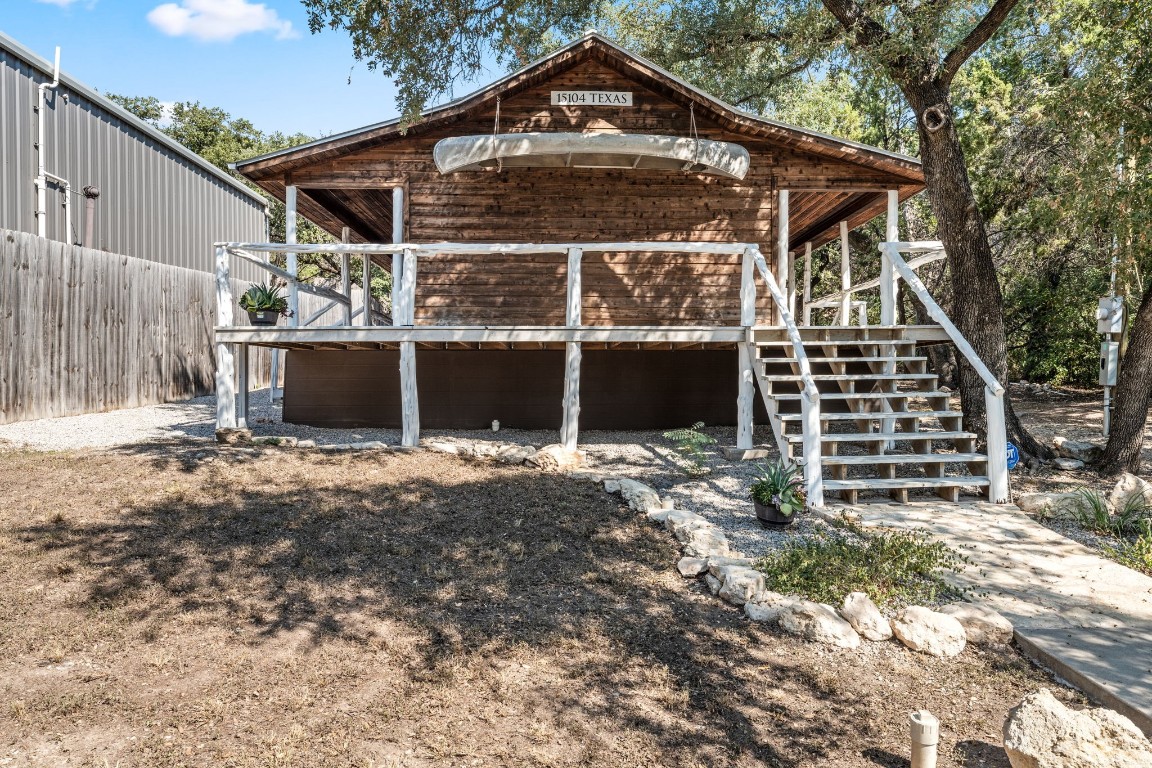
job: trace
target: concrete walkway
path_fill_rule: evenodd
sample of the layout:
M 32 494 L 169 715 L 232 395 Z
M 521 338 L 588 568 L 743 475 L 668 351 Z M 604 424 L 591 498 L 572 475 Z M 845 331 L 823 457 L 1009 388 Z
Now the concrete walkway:
M 834 516 L 845 512 L 865 526 L 923 530 L 967 556 L 972 562 L 958 581 L 1013 622 L 1019 647 L 1026 654 L 1102 704 L 1126 715 L 1152 739 L 1152 579 L 1107 559 L 1023 515 L 1015 505 L 923 503 L 904 504 L 831 505 L 824 514 Z

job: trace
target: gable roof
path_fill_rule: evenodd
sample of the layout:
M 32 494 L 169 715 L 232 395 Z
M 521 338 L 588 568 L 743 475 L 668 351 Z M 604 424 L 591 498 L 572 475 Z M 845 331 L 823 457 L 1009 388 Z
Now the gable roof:
M 475 92 L 427 110 L 414 122 L 405 127 L 398 118 L 235 163 L 231 166 L 252 180 L 269 178 L 312 163 L 328 161 L 378 145 L 405 132 L 420 132 L 449 124 L 500 99 L 506 99 L 582 61 L 595 58 L 606 62 L 656 92 L 681 103 L 695 105 L 702 110 L 699 114 L 738 134 L 764 138 L 816 155 L 896 175 L 912 185 L 923 185 L 921 163 L 915 158 L 750 114 L 725 103 L 689 84 L 661 67 L 627 50 L 597 32 L 589 32 L 585 36 Z

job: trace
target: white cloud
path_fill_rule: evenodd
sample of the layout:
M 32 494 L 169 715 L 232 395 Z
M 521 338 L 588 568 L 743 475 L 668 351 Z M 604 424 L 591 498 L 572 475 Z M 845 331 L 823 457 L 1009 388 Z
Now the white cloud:
M 188 36 L 201 41 L 214 42 L 228 42 L 241 35 L 256 32 L 272 32 L 277 39 L 295 38 L 298 34 L 290 22 L 280 18 L 276 11 L 261 3 L 253 3 L 246 0 L 180 0 L 159 5 L 146 15 L 150 23 L 164 33 L 171 36 Z

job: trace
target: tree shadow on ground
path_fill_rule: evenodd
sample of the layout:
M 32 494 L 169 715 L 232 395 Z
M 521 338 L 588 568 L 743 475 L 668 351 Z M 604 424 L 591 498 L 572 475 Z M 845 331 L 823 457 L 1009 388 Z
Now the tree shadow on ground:
M 667 535 L 643 524 L 593 484 L 530 471 L 437 459 L 441 473 L 422 471 L 412 457 L 385 453 L 366 461 L 338 455 L 311 458 L 314 473 L 327 464 L 344 471 L 350 482 L 290 480 L 267 468 L 258 482 L 239 480 L 243 467 L 218 466 L 193 489 L 126 506 L 120 514 L 80 523 L 61 516 L 16 531 L 24 541 L 55 549 L 95 567 L 82 599 L 91 611 L 121 611 L 159 638 L 182 616 L 196 615 L 200 622 L 235 628 L 249 643 L 274 645 L 288 633 L 306 636 L 306 648 L 332 641 L 393 644 L 409 685 L 450 685 L 460 668 L 483 658 L 495 663 L 525 653 L 548 655 L 566 683 L 540 694 L 567 716 L 642 732 L 669 761 L 715 765 L 802 766 L 828 752 L 829 736 L 854 717 L 854 703 L 836 692 L 836 686 L 785 656 L 764 654 L 765 633 L 746 624 L 738 613 L 680 583 L 668 570 L 677 555 Z M 150 460 L 192 471 L 204 446 L 166 447 Z M 800 717 L 773 691 L 805 689 L 820 705 Z

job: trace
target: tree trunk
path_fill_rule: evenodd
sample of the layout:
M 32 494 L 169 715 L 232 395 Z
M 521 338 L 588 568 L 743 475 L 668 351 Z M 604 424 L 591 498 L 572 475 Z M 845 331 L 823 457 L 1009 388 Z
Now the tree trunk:
M 905 95 L 916 114 L 927 193 L 938 222 L 939 237 L 947 253 L 954 299 L 951 318 L 963 336 L 971 343 L 977 354 L 1001 383 L 1005 383 L 1007 375 L 1007 349 L 1002 294 L 985 228 L 971 185 L 961 144 L 955 128 L 947 87 L 933 81 L 902 84 Z M 966 429 L 986 438 L 987 418 L 984 399 L 984 381 L 962 355 L 957 355 L 959 364 L 958 379 Z M 1006 395 L 1005 409 L 1008 435 L 1025 453 L 1047 458 L 1051 453 L 1025 432 Z
M 1101 474 L 1112 475 L 1126 470 L 1138 475 L 1141 468 L 1141 456 L 1149 408 L 1152 403 L 1152 281 L 1149 282 L 1129 335 L 1127 352 L 1120 370 L 1114 396 L 1109 438 L 1097 467 Z

